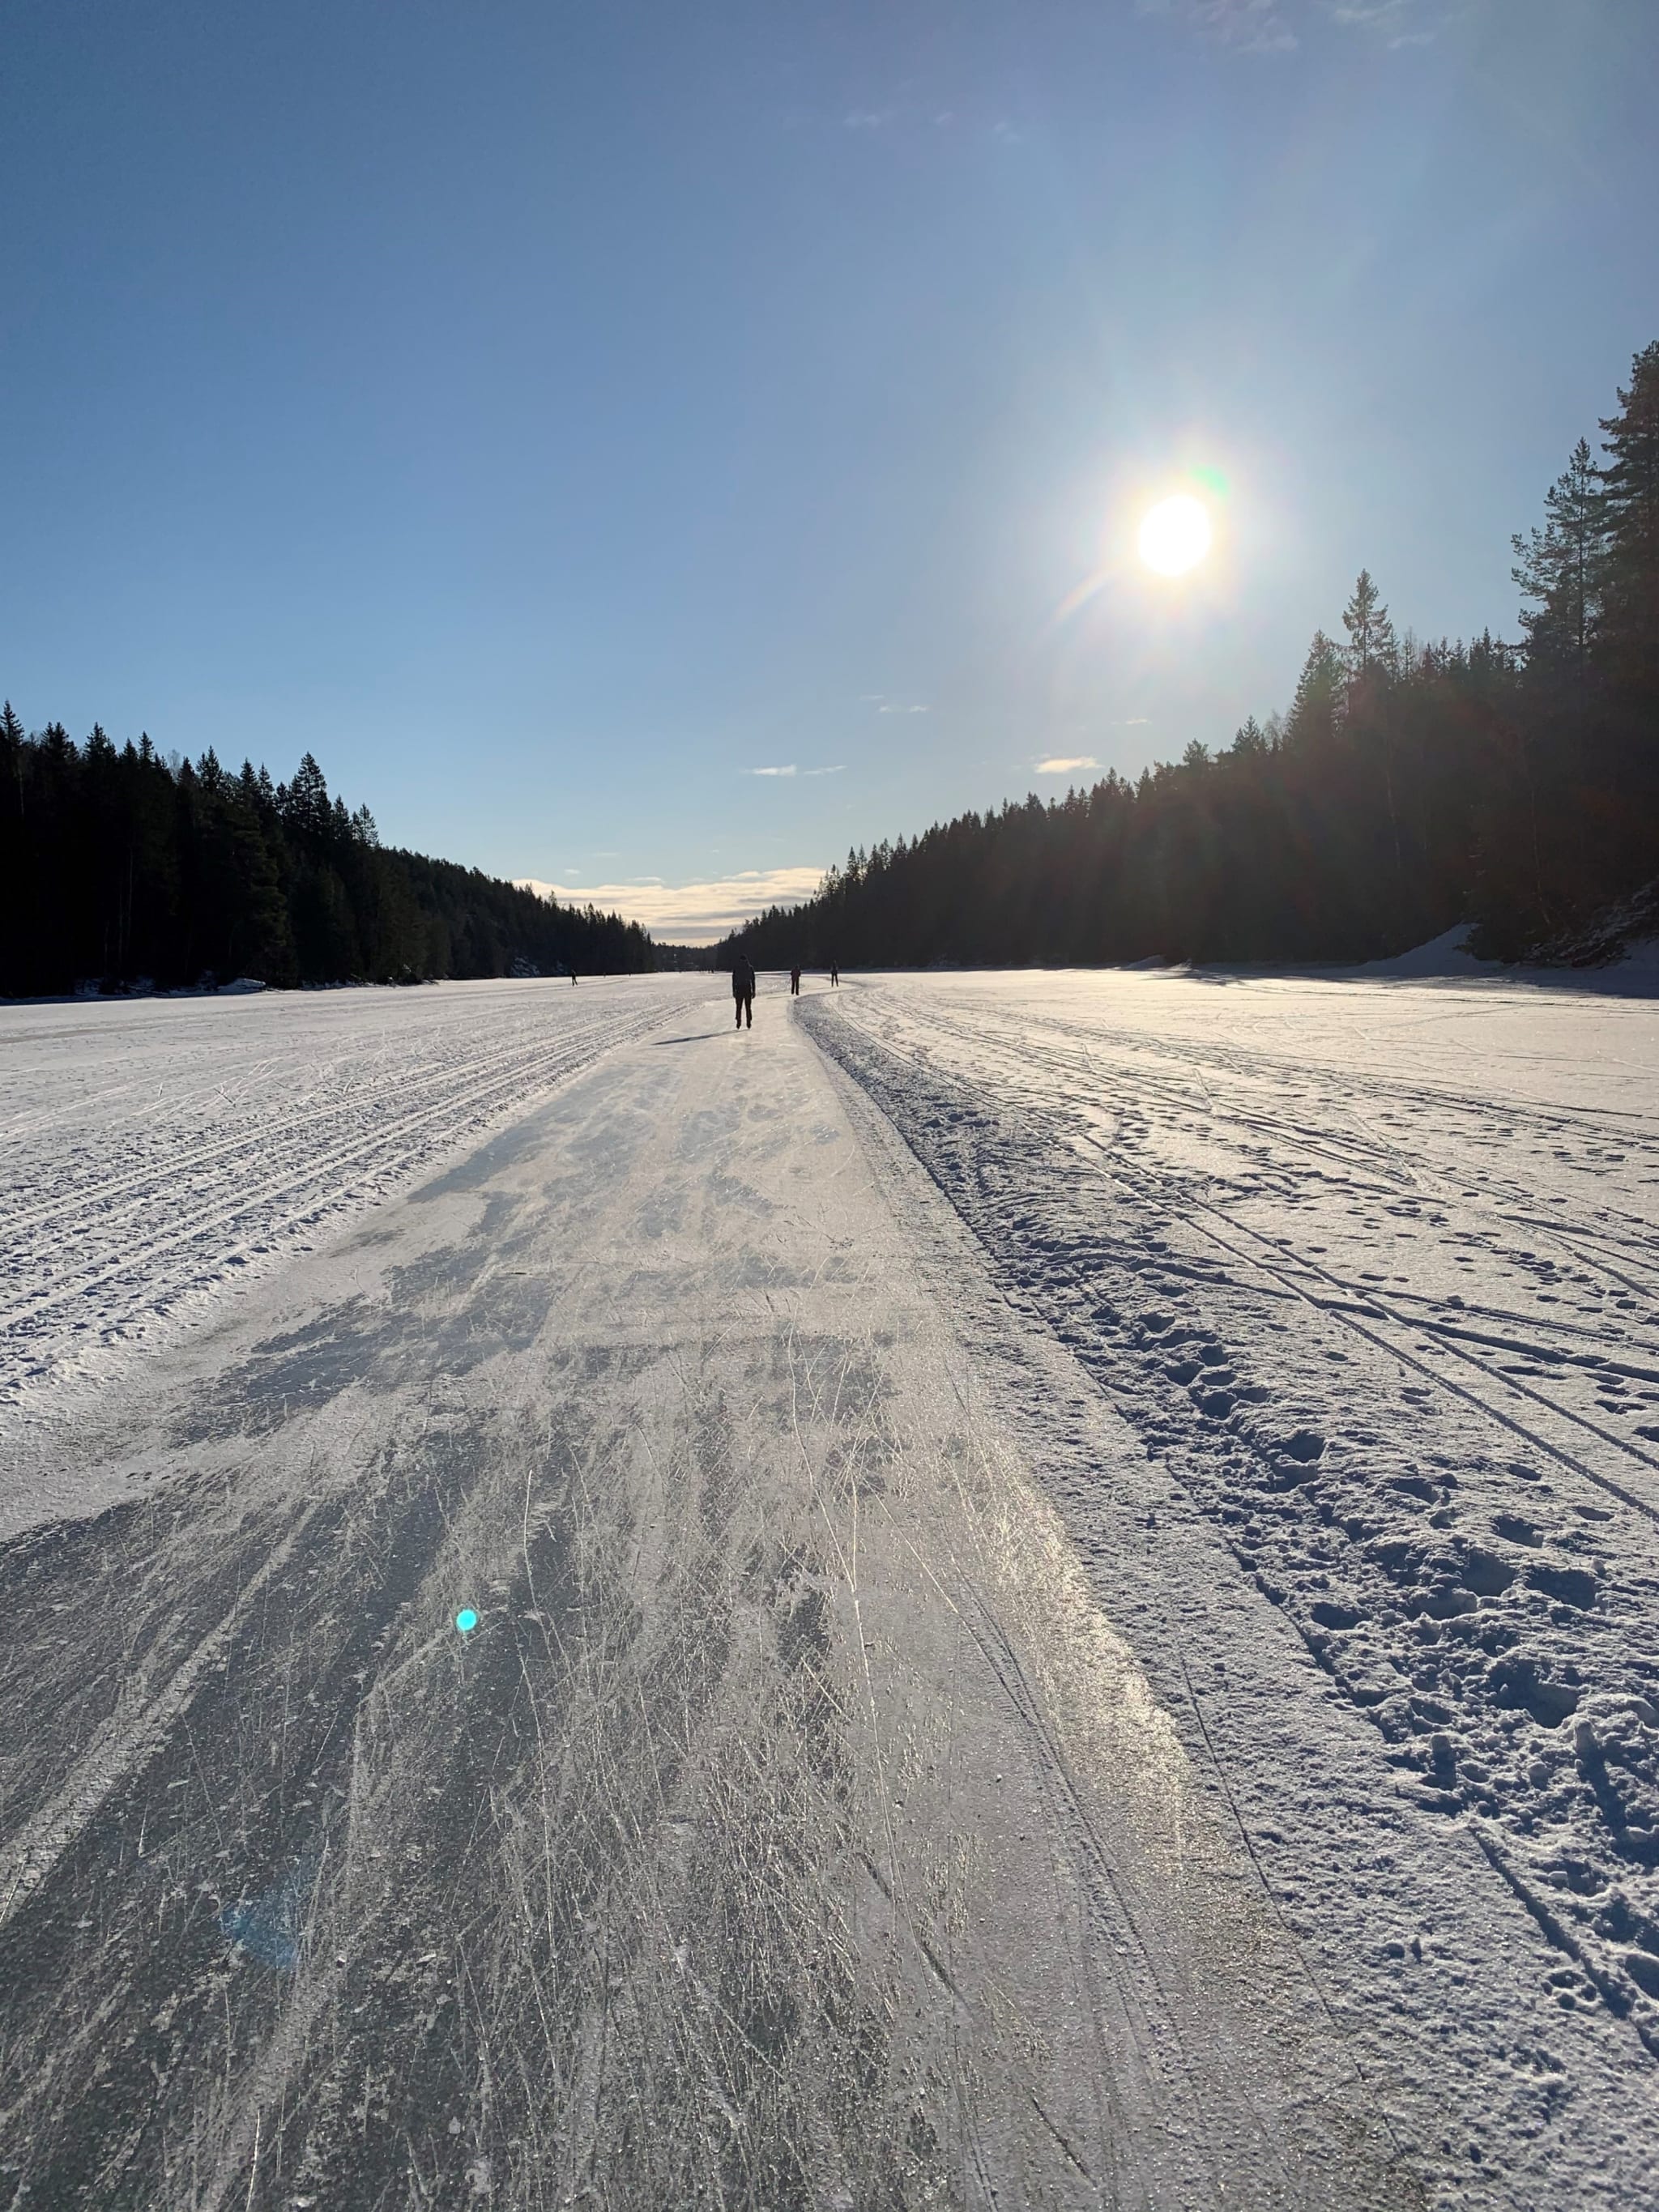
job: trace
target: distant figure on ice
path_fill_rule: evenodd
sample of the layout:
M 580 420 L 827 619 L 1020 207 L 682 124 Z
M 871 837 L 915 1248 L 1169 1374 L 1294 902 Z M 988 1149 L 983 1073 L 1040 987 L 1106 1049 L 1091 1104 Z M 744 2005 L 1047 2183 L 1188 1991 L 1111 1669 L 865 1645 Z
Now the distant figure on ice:
M 734 1000 L 734 1025 L 752 1027 L 752 1008 L 757 983 L 756 969 L 744 955 L 739 954 L 735 957 L 732 971 L 732 991 Z
M 838 964 L 832 962 L 830 972 L 830 978 L 832 987 L 839 988 L 839 974 Z
M 578 982 L 578 979 L 576 972 L 573 967 L 571 973 L 571 980 L 573 988 L 576 987 Z
M 792 968 L 791 974 L 791 988 L 792 995 L 799 995 L 802 969 L 798 965 Z

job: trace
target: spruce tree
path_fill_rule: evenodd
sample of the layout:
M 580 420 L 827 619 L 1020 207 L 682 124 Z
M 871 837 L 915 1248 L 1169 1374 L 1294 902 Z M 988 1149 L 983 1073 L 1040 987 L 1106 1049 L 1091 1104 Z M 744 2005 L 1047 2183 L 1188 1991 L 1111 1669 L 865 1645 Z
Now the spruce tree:
M 1511 577 L 1534 605 L 1521 613 L 1528 654 L 1540 665 L 1565 665 L 1581 686 L 1585 679 L 1601 605 L 1606 562 L 1606 507 L 1601 475 L 1594 464 L 1589 442 L 1580 438 L 1564 471 L 1545 495 L 1546 523 L 1510 540 L 1516 561 Z
M 1349 672 L 1355 681 L 1394 672 L 1398 657 L 1397 642 L 1387 607 L 1381 603 L 1379 592 L 1367 569 L 1361 570 L 1342 620 L 1349 639 L 1347 655 Z
M 1341 652 L 1322 629 L 1315 632 L 1285 723 L 1286 748 L 1300 751 L 1328 744 L 1340 725 L 1344 687 L 1344 667 Z
M 1620 412 L 1601 422 L 1606 460 L 1601 471 L 1606 533 L 1606 622 L 1609 644 L 1620 665 L 1616 672 L 1650 688 L 1659 676 L 1659 340 L 1634 356 L 1630 388 L 1620 390 Z

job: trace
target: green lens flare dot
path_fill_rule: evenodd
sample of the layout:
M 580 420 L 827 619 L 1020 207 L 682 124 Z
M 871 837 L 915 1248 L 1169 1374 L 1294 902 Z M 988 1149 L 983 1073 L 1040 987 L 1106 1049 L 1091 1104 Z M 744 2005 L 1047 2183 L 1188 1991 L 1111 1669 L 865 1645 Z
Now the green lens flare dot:
M 472 1608 L 462 1608 L 455 1617 L 455 1627 L 465 1638 L 477 1626 L 478 1615 Z

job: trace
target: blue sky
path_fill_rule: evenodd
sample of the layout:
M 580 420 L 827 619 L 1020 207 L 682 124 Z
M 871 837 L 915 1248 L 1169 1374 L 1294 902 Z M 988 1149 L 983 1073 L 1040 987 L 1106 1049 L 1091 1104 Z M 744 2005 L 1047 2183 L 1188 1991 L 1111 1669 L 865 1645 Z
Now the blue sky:
M 391 840 L 620 902 L 669 935 L 703 933 L 773 889 L 801 890 L 848 847 L 1093 773 L 1049 761 L 1137 769 L 1285 702 L 1315 625 L 1334 628 L 1355 571 L 1370 566 L 1400 623 L 1428 635 L 1516 628 L 1508 543 L 1659 325 L 1659 15 L 1646 0 L 751 0 L 577 6 L 569 0 L 10 0 L 0 27 L 0 680 L 22 715 L 289 769 L 307 748 Z M 1194 480 L 1216 506 L 1217 552 L 1179 587 L 1148 578 L 1130 550 L 1146 501 Z

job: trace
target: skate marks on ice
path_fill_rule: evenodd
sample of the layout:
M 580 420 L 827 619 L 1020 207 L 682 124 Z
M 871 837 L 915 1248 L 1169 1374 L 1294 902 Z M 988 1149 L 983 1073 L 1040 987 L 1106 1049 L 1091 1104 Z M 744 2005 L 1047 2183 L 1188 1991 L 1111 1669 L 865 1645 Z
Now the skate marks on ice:
M 849 993 L 836 1020 L 809 1009 L 813 1032 L 882 1106 L 974 1232 L 1015 1302 L 1043 1319 L 1086 1367 L 1355 1710 L 1369 1717 L 1407 1802 L 1466 1826 L 1556 1948 L 1555 2001 L 1608 2012 L 1659 2053 L 1659 1453 L 1650 1415 L 1659 1409 L 1659 1117 L 1643 1103 L 1642 1054 L 1653 1058 L 1652 1011 L 1546 1000 L 1449 1006 L 1445 993 L 1390 991 L 1343 1029 L 1328 986 L 1261 992 L 1108 977 L 978 985 L 900 983 Z
M 0 1287 L 0 1404 L 38 1401 L 47 1390 L 115 1374 L 173 1318 L 201 1313 L 363 1209 L 407 1187 L 422 1170 L 534 1103 L 618 1042 L 641 1036 L 708 994 L 707 979 L 640 977 L 596 981 L 577 993 L 533 981 L 86 1006 L 44 1006 L 0 1010 L 0 1054 L 6 1059 L 5 1170 L 0 1179 L 5 1257 Z
M 787 1035 L 750 1056 L 619 1053 L 470 1169 L 383 1220 L 319 1280 L 333 1300 L 222 1359 L 215 1391 L 161 1390 L 133 1414 L 187 1439 L 156 1495 L 0 1547 L 0 2168 L 17 2200 L 69 2206 L 358 2204 L 1389 2204 L 1415 2202 L 1252 1875 L 989 1415 L 972 1396 L 811 1052 Z

